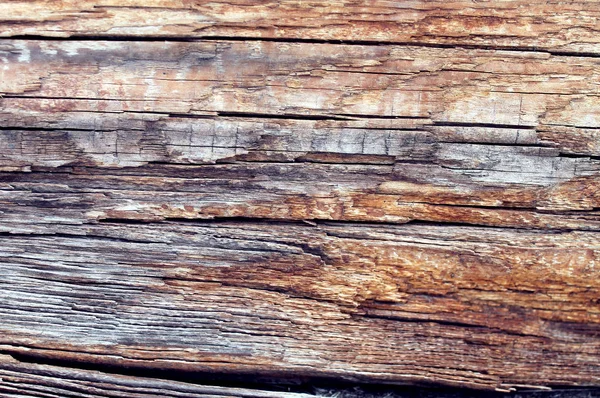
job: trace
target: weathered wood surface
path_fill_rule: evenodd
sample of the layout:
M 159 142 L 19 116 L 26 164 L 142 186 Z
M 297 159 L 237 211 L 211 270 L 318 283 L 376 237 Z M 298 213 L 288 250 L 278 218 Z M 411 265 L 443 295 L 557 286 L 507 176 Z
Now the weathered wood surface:
M 5 271 L 0 292 L 5 333 L 0 339 L 2 351 L 98 363 L 186 370 L 213 370 L 313 376 L 344 376 L 365 381 L 433 382 L 480 388 L 505 388 L 522 384 L 563 385 L 598 382 L 599 328 L 597 262 L 600 235 L 586 232 L 546 233 L 484 228 L 414 225 L 396 226 L 339 224 L 303 225 L 239 222 L 132 226 L 112 223 L 77 227 L 48 226 L 32 235 L 2 236 L 2 257 Z
M 137 219 L 243 217 L 405 222 L 412 220 L 461 222 L 498 226 L 598 230 L 600 195 L 597 188 L 600 165 L 598 86 L 600 62 L 596 59 L 484 50 L 429 49 L 417 47 L 218 42 L 209 43 L 53 42 L 5 41 L 1 107 L 4 117 L 2 168 L 8 171 L 26 171 L 56 168 L 70 173 L 8 173 L 3 180 L 15 207 L 0 217 L 4 221 L 40 218 L 32 209 L 44 208 L 41 220 L 75 222 L 116 218 Z M 99 169 L 128 167 L 127 171 Z
M 189 38 L 228 37 L 244 38 L 394 42 L 404 42 L 439 45 L 467 45 L 529 48 L 567 52 L 600 53 L 599 23 L 600 11 L 597 0 L 534 2 L 525 0 L 479 1 L 452 0 L 398 1 L 371 0 L 367 1 L 344 0 L 335 2 L 286 0 L 280 1 L 219 0 L 209 2 L 182 0 L 74 0 L 64 1 L 44 0 L 33 3 L 29 1 L 9 0 L 2 4 L 4 12 L 0 19 L 0 36 L 39 35 L 52 37 L 89 36 L 118 36 Z
M 597 2 L 397 2 L 341 3 L 323 7 L 294 2 L 240 4 L 180 2 L 8 2 L 0 23 L 0 93 L 0 385 L 0 392 L 8 394 L 38 380 L 45 386 L 31 395 L 60 396 L 63 384 L 102 396 L 110 384 L 120 395 L 132 394 L 144 380 L 81 370 L 70 380 L 58 366 L 20 363 L 20 357 L 122 368 L 335 378 L 372 383 L 410 383 L 507 390 L 521 386 L 600 386 L 600 69 Z M 222 390 L 158 381 L 139 393 L 152 395 L 163 389 L 173 396 L 273 396 L 274 392 Z

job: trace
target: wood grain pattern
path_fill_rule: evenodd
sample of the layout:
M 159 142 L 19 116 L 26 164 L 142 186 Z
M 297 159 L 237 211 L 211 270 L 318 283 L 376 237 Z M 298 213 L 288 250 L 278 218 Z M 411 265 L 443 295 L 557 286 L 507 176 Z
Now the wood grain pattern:
M 223 37 L 289 39 L 304 40 L 308 39 L 349 41 L 402 42 L 441 45 L 467 45 L 526 48 L 598 54 L 600 49 L 598 36 L 600 11 L 597 0 L 586 0 L 537 3 L 523 0 L 481 1 L 453 0 L 402 1 L 394 2 L 380 0 L 360 1 L 346 0 L 333 2 L 284 0 L 279 1 L 218 0 L 209 2 L 182 0 L 116 0 L 37 1 L 33 4 L 27 1 L 11 0 L 2 5 L 6 12 L 0 17 L 1 35 L 5 37 L 19 35 L 42 35 L 52 37 L 91 36 L 120 36 L 190 38 Z
M 599 3 L 595 1 L 544 2 L 486 1 L 312 2 L 7 1 L 0 19 L 0 369 L 0 395 L 11 396 L 111 396 L 315 396 L 304 392 L 281 393 L 264 388 L 211 387 L 126 373 L 126 369 L 290 378 L 303 377 L 381 384 L 415 384 L 506 391 L 522 388 L 600 386 L 600 80 Z
M 74 166 L 87 168 L 74 174 L 94 174 L 92 186 L 84 176 L 8 174 L 3 181 L 24 202 L 57 208 L 50 219 L 77 222 L 110 218 L 139 219 L 241 217 L 405 222 L 412 220 L 459 222 L 497 226 L 598 230 L 599 191 L 597 190 L 599 165 L 597 80 L 600 75 L 596 59 L 483 50 L 430 49 L 417 47 L 218 42 L 213 43 L 47 42 L 7 41 L 5 77 L 1 107 L 5 117 L 3 168 L 8 171 Z M 66 189 L 79 211 L 59 205 Z M 138 171 L 96 173 L 95 168 L 125 168 Z M 21 209 L 7 212 L 5 220 L 23 217 Z M 569 78 L 552 79 L 553 75 L 569 71 Z
M 600 345 L 596 338 L 599 322 L 597 265 L 600 243 L 598 234 L 579 232 L 554 234 L 496 229 L 440 226 L 376 226 L 344 224 L 299 225 L 238 222 L 228 223 L 147 225 L 142 227 L 117 224 L 64 228 L 50 225 L 35 236 L 2 236 L 5 277 L 2 282 L 3 334 L 0 344 L 4 351 L 102 363 L 189 370 L 211 370 L 306 375 L 342 375 L 364 381 L 436 382 L 478 388 L 505 388 L 532 383 L 563 385 L 598 382 Z

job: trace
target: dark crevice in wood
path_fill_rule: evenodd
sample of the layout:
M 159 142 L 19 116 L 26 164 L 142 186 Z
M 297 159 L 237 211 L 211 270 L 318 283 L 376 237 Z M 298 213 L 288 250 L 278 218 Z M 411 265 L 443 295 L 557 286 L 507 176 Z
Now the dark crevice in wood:
M 374 226 L 379 226 L 383 225 L 400 227 L 410 225 L 415 225 L 427 227 L 443 227 L 480 228 L 500 230 L 510 229 L 511 230 L 533 232 L 538 231 L 545 234 L 557 234 L 573 232 L 579 229 L 565 228 L 545 229 L 541 232 L 539 229 L 507 226 L 491 226 L 482 224 L 454 222 L 437 222 L 422 220 L 413 220 L 402 223 L 396 223 L 384 221 L 328 220 L 312 218 L 314 219 L 299 220 L 263 218 L 243 217 L 217 217 L 208 219 L 196 218 L 183 218 L 167 217 L 157 220 L 124 219 L 116 218 L 104 218 L 96 220 L 98 223 L 109 224 L 108 223 L 138 225 L 168 223 L 183 223 L 204 225 L 236 222 L 245 224 L 249 223 L 267 225 L 300 225 L 306 227 L 311 227 L 318 228 L 320 224 L 335 226 L 340 225 L 353 226 L 351 225 Z M 479 208 L 487 208 L 480 205 Z M 479 206 L 472 206 L 476 208 Z M 591 231 L 587 229 L 584 231 Z
M 570 153 L 564 153 L 562 152 L 558 154 L 558 157 L 565 158 L 582 158 L 594 160 L 600 160 L 600 156 L 594 155 L 586 155 Z
M 600 126 L 590 126 L 574 124 L 563 124 L 551 123 L 547 123 L 545 124 L 541 124 L 539 128 L 537 128 L 541 131 L 548 131 L 543 127 L 567 127 L 579 129 L 594 130 L 599 130 Z
M 549 144 L 540 143 L 532 144 L 508 143 L 500 143 L 480 142 L 473 140 L 467 142 L 463 141 L 439 140 L 438 142 L 437 140 L 433 142 L 436 144 L 454 144 L 471 145 L 475 145 L 495 147 L 502 147 L 525 148 L 537 148 L 541 149 L 552 148 L 556 147 Z M 578 155 L 576 153 L 574 157 L 590 157 L 587 155 Z
M 281 114 L 283 115 L 273 114 L 254 113 L 248 112 L 225 112 L 221 111 L 217 112 L 217 116 L 223 117 L 238 118 L 272 119 L 311 120 L 324 120 L 345 121 L 350 119 L 348 118 L 338 117 L 334 116 L 318 115 L 310 115 L 288 114 Z M 194 114 L 189 116 L 194 117 Z
M 119 366 L 94 362 L 58 359 L 45 355 L 16 352 L 11 350 L 1 350 L 0 354 L 8 355 L 20 363 L 56 367 L 57 369 L 90 371 L 100 375 L 109 375 L 138 377 L 142 380 L 163 380 L 215 387 L 240 388 L 259 391 L 308 394 L 318 397 L 353 398 L 474 398 L 560 398 L 564 397 L 577 398 L 591 398 L 600 397 L 600 389 L 583 387 L 557 386 L 550 390 L 541 390 L 525 386 L 515 389 L 510 393 L 434 386 L 426 383 L 419 385 L 392 385 L 384 383 L 371 384 L 338 378 L 316 377 L 296 375 L 225 373 L 184 371 L 154 367 Z M 30 375 L 48 375 L 48 370 L 31 370 Z M 72 376 L 72 378 L 86 380 L 86 376 Z M 220 395 L 221 392 L 212 391 L 212 395 Z M 221 394 L 227 395 L 227 390 Z
M 410 116 L 394 115 L 396 116 L 388 115 L 371 115 L 363 114 L 341 113 L 337 113 L 336 115 L 348 117 L 353 118 L 365 118 L 372 119 L 395 120 L 399 119 L 414 120 L 419 120 L 426 119 L 426 117 L 420 116 Z
M 136 240 L 121 238 L 97 235 L 59 233 L 57 232 L 39 233 L 40 232 L 24 233 L 0 232 L 0 237 L 27 237 L 27 238 L 35 236 L 40 237 L 46 237 L 74 239 L 91 239 L 107 241 L 133 243 L 148 244 L 157 243 L 149 240 Z
M 339 153 L 331 152 L 313 152 L 297 151 L 305 155 L 294 158 L 288 162 L 261 160 L 260 161 L 252 160 L 245 161 L 238 158 L 230 160 L 225 159 L 216 161 L 217 164 L 228 163 L 244 163 L 259 164 L 263 163 L 278 164 L 306 163 L 339 165 L 350 166 L 391 166 L 398 162 L 394 156 L 386 155 L 371 155 L 349 154 L 343 154 L 344 159 L 337 159 L 329 160 L 326 158 L 321 159 L 313 157 L 320 155 L 340 155 Z M 294 153 L 294 151 L 270 151 L 268 152 L 289 153 Z M 249 153 L 260 153 L 260 151 L 249 151 Z
M 430 319 L 414 317 L 415 318 L 408 317 L 404 315 L 387 315 L 373 314 L 368 312 L 368 304 L 361 303 L 360 308 L 364 310 L 356 314 L 350 314 L 354 317 L 382 319 L 402 323 L 415 323 L 425 325 L 440 325 L 461 328 L 465 328 L 469 330 L 478 330 L 483 333 L 500 332 L 508 335 L 525 337 L 526 336 L 537 336 L 534 334 L 521 333 L 497 327 L 491 327 L 470 323 L 455 321 L 449 321 L 438 319 Z
M 151 114 L 164 115 L 173 118 L 180 118 L 199 119 L 203 119 L 212 120 L 216 119 L 216 115 L 208 114 L 196 114 L 174 113 L 169 113 L 167 114 L 159 112 L 133 111 L 127 111 L 123 113 L 131 112 L 132 113 Z
M 88 132 L 92 131 L 105 132 L 109 132 L 119 130 L 117 129 L 101 129 L 97 128 L 89 129 L 78 128 L 66 127 L 55 128 L 49 127 L 38 127 L 16 126 L 0 126 L 0 131 L 12 131 L 16 132 L 21 131 L 44 132 L 58 132 L 62 131 L 71 132 Z
M 20 362 L 54 366 L 64 368 L 96 371 L 104 373 L 146 378 L 159 379 L 214 386 L 255 389 L 270 391 L 309 392 L 315 385 L 334 386 L 340 384 L 340 388 L 345 385 L 337 379 L 306 377 L 291 375 L 278 375 L 272 372 L 259 373 L 253 374 L 228 372 L 230 373 L 216 372 L 188 371 L 171 369 L 158 366 L 119 366 L 111 364 L 102 363 L 100 357 L 98 362 L 91 362 L 79 360 L 70 360 L 53 358 L 51 352 L 45 353 L 24 353 L 6 350 L 0 350 L 0 354 L 8 355 Z
M 462 222 L 448 222 L 436 221 L 436 222 L 424 220 L 412 220 L 399 225 L 417 225 L 422 226 L 445 227 L 460 227 L 467 228 L 465 227 L 474 228 L 472 227 L 500 230 L 509 230 L 533 232 L 539 231 L 539 229 L 533 228 L 528 228 L 509 226 L 501 226 Z M 554 229 L 549 228 L 542 231 L 544 233 L 566 233 L 576 231 L 573 229 L 566 228 L 562 229 L 558 228 Z M 380 223 L 384 225 L 384 222 Z
M 467 397 L 480 398 L 487 397 L 498 398 L 519 397 L 517 393 L 509 394 L 500 392 L 480 391 L 447 387 L 442 388 L 425 383 L 411 386 L 395 386 L 387 384 L 370 384 L 337 378 L 317 377 L 298 375 L 256 374 L 183 371 L 156 367 L 119 366 L 94 362 L 58 359 L 43 355 L 19 353 L 4 349 L 1 354 L 7 355 L 24 364 L 45 365 L 64 369 L 83 370 L 122 376 L 140 377 L 149 380 L 163 380 L 218 387 L 240 388 L 273 392 L 284 392 L 308 394 L 323 397 L 372 398 L 378 397 L 397 398 L 407 397 L 416 398 L 430 398 L 437 397 L 444 398 Z M 600 390 L 592 388 L 557 387 L 551 391 L 544 391 L 522 388 L 521 393 L 530 391 L 535 398 L 557 398 L 582 391 L 582 398 L 596 397 Z
M 372 385 L 347 379 L 328 377 L 319 377 L 298 373 L 277 373 L 272 371 L 251 373 L 191 371 L 176 370 L 157 366 L 121 366 L 99 362 L 60 359 L 52 357 L 52 353 L 26 353 L 9 350 L 0 350 L 0 354 L 8 355 L 20 362 L 25 363 L 54 366 L 62 368 L 94 371 L 109 374 L 175 381 L 204 385 L 267 391 L 276 391 L 298 393 L 314 394 L 325 389 L 338 390 L 362 388 L 371 389 L 393 389 L 392 385 L 376 384 Z M 462 391 L 459 389 L 445 388 L 438 391 Z
M 237 216 L 238 217 L 217 217 L 208 219 L 192 218 L 185 218 L 167 217 L 163 219 L 157 220 L 121 219 L 123 218 L 102 218 L 97 220 L 98 223 L 109 224 L 121 224 L 142 225 L 156 223 L 177 223 L 200 224 L 214 224 L 235 222 L 244 223 L 251 223 L 267 225 L 277 224 L 280 225 L 297 225 L 308 226 L 302 220 L 298 220 L 262 218 L 258 218 Z M 316 224 L 318 220 L 308 220 Z M 351 223 L 358 224 L 353 222 Z
M 107 224 L 142 225 L 163 224 L 194 224 L 202 226 L 237 223 L 242 224 L 269 225 L 279 225 L 300 226 L 310 228 L 319 228 L 319 226 L 363 226 L 368 227 L 387 226 L 392 227 L 415 226 L 432 227 L 475 228 L 498 230 L 503 230 L 507 229 L 531 233 L 550 234 L 563 234 L 581 230 L 570 228 L 550 228 L 542 230 L 535 228 L 490 225 L 462 222 L 448 222 L 420 220 L 416 219 L 402 223 L 398 222 L 379 221 L 336 220 L 318 219 L 314 218 L 301 220 L 247 217 L 240 216 L 224 217 L 215 216 L 214 218 L 190 218 L 168 217 L 156 219 L 100 218 L 90 223 Z M 20 233 L 0 232 L 0 236 L 13 237 L 28 237 L 38 235 L 42 236 L 46 235 L 69 238 L 96 238 L 109 240 L 139 243 L 154 243 L 149 241 L 140 241 L 106 237 L 94 235 L 83 235 L 59 233 L 42 234 L 38 233 Z M 454 205 L 457 207 L 489 209 L 494 209 L 493 207 L 477 206 L 464 206 Z M 538 211 L 545 214 L 563 214 L 569 212 Z M 344 236 L 328 231 L 323 231 L 328 235 L 339 237 Z M 306 246 L 305 252 L 313 254 L 310 247 Z M 584 229 L 588 232 L 593 232 L 595 229 Z M 510 209 L 528 211 L 527 209 Z M 443 206 L 453 206 L 451 205 L 439 205 Z
M 216 114 L 221 117 L 244 118 L 275 119 L 309 120 L 324 120 L 345 121 L 361 119 L 372 119 L 395 120 L 399 119 L 416 120 L 427 119 L 420 116 L 397 116 L 379 115 L 359 114 L 337 113 L 332 115 L 294 114 L 271 114 L 247 112 L 220 111 Z M 190 115 L 190 117 L 194 117 L 194 115 Z
M 368 46 L 394 46 L 421 47 L 445 49 L 457 48 L 482 50 L 539 53 L 549 54 L 553 56 L 560 56 L 594 58 L 600 58 L 600 54 L 585 52 L 555 51 L 535 46 L 500 46 L 450 43 L 446 44 L 417 41 L 387 41 L 365 40 L 343 40 L 304 38 L 235 36 L 205 35 L 200 35 L 192 37 L 186 37 L 150 35 L 141 36 L 137 35 L 72 35 L 65 37 L 26 34 L 1 37 L 0 41 L 11 40 L 67 41 L 102 41 L 125 42 L 192 42 L 235 41 L 247 42 L 251 41 L 266 42 L 299 43 Z
M 587 52 L 580 52 L 560 51 L 556 51 L 550 50 L 546 52 L 553 56 L 557 56 L 576 57 L 596 58 L 600 58 L 600 54 L 593 53 Z
M 541 214 L 553 214 L 557 215 L 564 214 L 578 214 L 594 212 L 598 208 L 588 208 L 584 210 L 559 210 L 520 206 L 516 205 L 511 206 L 507 205 L 479 205 L 463 204 L 439 203 L 428 201 L 422 201 L 416 200 L 411 203 L 420 203 L 427 204 L 438 207 L 448 207 L 468 209 L 479 209 L 488 210 L 492 209 L 499 210 L 509 210 L 513 212 L 533 212 Z M 447 226 L 450 223 L 442 223 Z M 412 222 L 416 222 L 419 220 L 411 221 Z
M 350 308 L 346 306 L 337 300 L 322 298 L 324 297 L 315 297 L 308 295 L 296 294 L 293 289 L 283 287 L 279 288 L 265 284 L 247 283 L 240 282 L 238 283 L 232 283 L 217 279 L 212 280 L 207 279 L 176 277 L 176 278 L 163 277 L 162 280 L 167 281 L 205 283 L 216 283 L 222 286 L 236 288 L 242 288 L 246 290 L 277 293 L 286 297 L 308 301 L 316 304 L 321 303 L 330 303 L 340 306 L 340 311 L 347 313 L 351 313 Z M 238 333 L 262 335 L 246 331 L 242 331 Z M 242 250 L 238 248 L 237 250 Z
M 434 126 L 453 127 L 470 127 L 491 128 L 514 129 L 519 129 L 521 130 L 526 129 L 531 130 L 535 130 L 535 126 L 527 125 L 498 124 L 492 123 L 465 122 L 461 122 L 443 121 L 445 122 L 438 121 L 434 121 L 433 124 Z
M 486 329 L 491 330 L 492 328 L 480 325 L 460 322 L 455 322 L 449 321 L 428 319 L 418 318 L 412 318 L 404 316 L 385 315 L 362 313 L 352 314 L 352 316 L 364 318 L 373 318 L 389 320 L 400 322 L 404 322 L 424 324 L 436 324 L 450 326 L 454 326 L 463 328 L 478 329 Z M 510 333 L 503 330 L 502 333 Z M 361 307 L 365 306 L 363 302 Z M 526 334 L 518 334 L 523 336 Z

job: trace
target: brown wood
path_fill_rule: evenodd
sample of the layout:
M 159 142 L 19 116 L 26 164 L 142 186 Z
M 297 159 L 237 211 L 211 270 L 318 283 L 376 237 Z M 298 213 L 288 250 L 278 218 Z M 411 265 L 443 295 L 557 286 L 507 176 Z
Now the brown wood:
M 343 2 L 319 7 L 309 2 L 79 2 L 7 1 L 0 19 L 0 174 L 0 392 L 8 396 L 62 396 L 64 389 L 109 396 L 168 394 L 175 396 L 309 396 L 298 391 L 284 395 L 258 388 L 209 387 L 128 374 L 126 369 L 290 378 L 299 377 L 377 383 L 450 386 L 503 391 L 561 386 L 600 386 L 600 112 L 599 3 L 594 1 L 549 2 Z M 124 374 L 107 375 L 108 368 Z

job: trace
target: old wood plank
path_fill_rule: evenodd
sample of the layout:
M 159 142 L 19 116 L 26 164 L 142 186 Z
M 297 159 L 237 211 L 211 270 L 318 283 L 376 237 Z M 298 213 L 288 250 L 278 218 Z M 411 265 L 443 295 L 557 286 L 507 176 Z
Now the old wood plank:
M 413 383 L 505 390 L 520 387 L 600 385 L 600 307 L 597 264 L 600 251 L 600 69 L 597 0 L 535 3 L 521 1 L 336 2 L 211 2 L 76 1 L 3 2 L 0 27 L 0 129 L 0 393 L 58 397 L 67 390 L 76 395 L 282 396 L 270 391 L 210 387 L 57 367 L 56 363 L 116 369 L 137 369 L 294 377 L 329 377 L 375 383 Z
M 49 0 L 32 2 L 11 0 L 3 3 L 3 13 L 0 19 L 0 36 L 28 35 L 58 37 L 86 36 L 117 37 L 125 36 L 194 38 L 223 37 L 314 40 L 404 42 L 438 45 L 459 45 L 507 47 L 596 54 L 600 52 L 598 33 L 600 14 L 597 0 L 587 0 L 538 3 L 524 0 L 492 1 L 441 0 L 392 2 L 379 0 L 365 2 L 349 0 L 332 2 L 287 0 L 281 1 L 220 0 L 208 2 L 178 0 L 142 1 L 138 0 L 58 1 Z
M 149 111 L 176 114 L 248 113 L 274 115 L 352 116 L 428 118 L 437 123 L 472 123 L 535 127 L 543 125 L 547 130 L 553 126 L 591 128 L 597 127 L 600 119 L 597 85 L 600 79 L 600 62 L 595 58 L 556 56 L 540 53 L 406 46 L 357 46 L 305 43 L 239 42 L 220 41 L 195 43 L 179 42 L 78 42 L 14 41 L 3 41 L 0 57 L 5 65 L 0 71 L 0 92 L 6 97 L 20 96 L 39 98 L 40 102 L 30 110 L 55 106 L 64 111 L 139 112 Z M 3 106 L 11 106 L 13 98 L 4 98 Z
M 115 365 L 167 369 L 267 373 L 310 376 L 340 376 L 366 381 L 434 383 L 479 388 L 508 388 L 517 384 L 556 385 L 598 384 L 600 344 L 596 338 L 600 321 L 597 271 L 600 237 L 597 233 L 574 232 L 554 234 L 502 229 L 437 226 L 399 226 L 336 224 L 305 225 L 239 222 L 217 223 L 205 224 L 174 223 L 144 226 L 115 224 L 68 228 L 49 224 L 32 235 L 5 235 L 0 237 L 3 272 L 0 306 L 2 314 L 0 345 L 3 352 Z
M 3 174 L 4 192 L 10 210 L 1 216 L 5 222 L 20 222 L 29 217 L 44 222 L 80 223 L 113 218 L 151 220 L 173 218 L 254 217 L 267 218 L 405 222 L 415 220 L 536 228 L 598 230 L 598 180 L 598 62 L 592 58 L 542 55 L 530 52 L 428 48 L 409 46 L 354 46 L 326 44 L 217 42 L 203 43 L 5 41 L 2 109 L 4 117 L 2 169 L 8 172 L 65 166 L 86 166 L 74 175 Z M 115 168 L 146 166 L 102 176 L 94 168 Z

